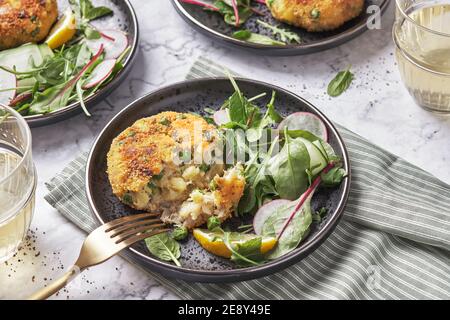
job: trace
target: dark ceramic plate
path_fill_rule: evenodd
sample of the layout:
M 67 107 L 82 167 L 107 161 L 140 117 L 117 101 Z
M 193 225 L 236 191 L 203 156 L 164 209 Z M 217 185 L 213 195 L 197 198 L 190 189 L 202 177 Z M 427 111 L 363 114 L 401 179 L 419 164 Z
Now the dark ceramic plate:
M 137 100 L 118 113 L 102 131 L 92 147 L 88 161 L 86 173 L 87 196 L 91 209 L 101 224 L 119 217 L 137 213 L 121 203 L 112 193 L 106 172 L 106 156 L 113 139 L 122 131 L 133 124 L 138 119 L 156 114 L 162 111 L 196 112 L 203 113 L 204 106 L 218 109 L 233 90 L 229 80 L 224 78 L 210 78 L 182 82 L 160 89 Z M 331 233 L 341 217 L 348 195 L 350 179 L 346 179 L 339 188 L 328 190 L 320 189 L 313 198 L 314 209 L 324 206 L 329 209 L 329 213 L 321 224 L 315 225 L 307 239 L 295 250 L 279 259 L 257 267 L 239 268 L 229 261 L 208 253 L 190 236 L 188 240 L 182 243 L 181 267 L 154 258 L 148 251 L 143 242 L 136 244 L 124 253 L 150 270 L 159 272 L 166 276 L 192 281 L 209 282 L 241 281 L 268 275 L 284 268 L 302 259 L 318 247 Z M 345 169 L 350 173 L 348 155 L 342 139 L 333 125 L 320 111 L 299 96 L 269 84 L 240 78 L 237 83 L 247 96 L 255 96 L 263 92 L 277 91 L 277 107 L 285 115 L 298 111 L 307 111 L 318 115 L 328 127 L 331 145 L 344 162 Z M 260 99 L 261 107 L 269 102 Z
M 131 50 L 125 61 L 123 70 L 116 76 L 114 80 L 98 91 L 91 97 L 85 100 L 87 108 L 90 109 L 95 105 L 107 97 L 124 79 L 130 70 L 131 66 L 135 59 L 138 46 L 139 33 L 137 17 L 129 0 L 94 0 L 93 3 L 97 6 L 104 5 L 110 8 L 114 11 L 114 15 L 105 17 L 97 20 L 91 23 L 100 29 L 119 29 L 127 33 Z M 80 104 L 77 102 L 69 105 L 63 108 L 46 114 L 40 115 L 24 116 L 31 127 L 41 126 L 54 123 L 68 118 L 82 111 Z M 59 12 L 63 12 L 68 5 L 68 0 L 58 0 Z
M 231 46 L 241 48 L 256 53 L 268 55 L 298 55 L 311 53 L 332 48 L 342 44 L 352 39 L 362 33 L 367 29 L 366 23 L 371 14 L 366 12 L 368 7 L 374 5 L 378 6 L 383 13 L 387 7 L 390 0 L 366 0 L 364 12 L 358 17 L 348 22 L 338 29 L 331 31 L 314 33 L 279 22 L 273 18 L 268 8 L 264 4 L 254 3 L 253 6 L 265 14 L 261 16 L 253 15 L 242 27 L 256 33 L 272 36 L 266 29 L 260 27 L 256 20 L 260 19 L 272 25 L 279 25 L 298 34 L 302 40 L 302 44 L 295 44 L 283 46 L 277 46 L 254 44 L 232 38 L 231 36 L 237 29 L 225 23 L 222 16 L 217 13 L 206 11 L 202 8 L 198 6 L 184 3 L 179 0 L 172 0 L 173 5 L 182 18 L 198 31 Z

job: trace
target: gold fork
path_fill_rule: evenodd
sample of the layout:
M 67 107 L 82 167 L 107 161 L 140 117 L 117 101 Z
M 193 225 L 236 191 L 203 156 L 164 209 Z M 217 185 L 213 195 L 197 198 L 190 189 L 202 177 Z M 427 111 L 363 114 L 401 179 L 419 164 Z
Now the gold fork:
M 82 246 L 80 254 L 73 267 L 70 268 L 68 272 L 59 279 L 42 289 L 32 295 L 28 300 L 41 300 L 49 297 L 64 287 L 74 278 L 86 268 L 92 266 L 99 264 L 107 260 L 126 248 L 139 241 L 160 233 L 168 231 L 170 229 L 163 229 L 164 225 L 160 219 L 156 218 L 158 214 L 146 213 L 124 217 L 114 220 L 99 227 L 89 234 Z

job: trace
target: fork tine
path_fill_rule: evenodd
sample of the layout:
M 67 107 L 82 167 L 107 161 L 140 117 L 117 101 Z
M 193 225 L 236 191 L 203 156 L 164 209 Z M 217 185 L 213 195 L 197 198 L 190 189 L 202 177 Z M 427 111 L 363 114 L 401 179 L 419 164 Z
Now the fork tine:
M 116 238 L 116 243 L 122 242 L 124 240 L 129 237 L 145 231 L 150 231 L 165 226 L 164 222 L 159 224 L 153 225 L 146 225 L 138 226 L 129 230 L 128 229 L 119 234 L 114 234 L 116 235 L 111 236 L 111 238 Z
M 145 239 L 155 235 L 169 231 L 171 230 L 167 228 L 166 229 L 152 230 L 151 232 L 138 235 L 130 237 L 121 242 L 119 242 L 119 245 L 123 245 L 125 247 L 131 246 L 133 244 L 137 242 Z
M 112 238 L 123 232 L 123 231 L 143 225 L 148 225 L 154 223 L 161 223 L 161 219 L 146 219 L 142 220 L 135 221 L 123 225 L 119 225 L 118 227 L 108 229 L 106 232 L 109 233 L 111 238 Z
M 111 229 L 127 223 L 131 222 L 150 217 L 156 217 L 160 214 L 156 213 L 142 213 L 144 214 L 140 214 L 123 217 L 104 224 L 103 227 L 106 228 L 106 232 L 110 231 Z

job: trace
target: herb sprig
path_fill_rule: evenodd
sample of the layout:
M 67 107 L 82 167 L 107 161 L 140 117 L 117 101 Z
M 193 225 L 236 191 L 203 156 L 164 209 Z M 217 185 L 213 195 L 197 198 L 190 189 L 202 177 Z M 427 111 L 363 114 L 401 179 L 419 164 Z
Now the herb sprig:
M 330 97 L 335 97 L 339 96 L 349 88 L 354 78 L 354 74 L 350 71 L 350 67 L 349 66 L 346 70 L 338 72 L 336 76 L 331 81 L 328 86 L 327 91 L 328 95 L 332 96 Z
M 298 34 L 291 31 L 286 30 L 276 26 L 273 26 L 263 21 L 258 19 L 257 23 L 271 31 L 273 35 L 277 35 L 279 36 L 281 41 L 285 43 L 291 43 L 295 42 L 296 43 L 300 43 L 302 42 L 300 37 Z

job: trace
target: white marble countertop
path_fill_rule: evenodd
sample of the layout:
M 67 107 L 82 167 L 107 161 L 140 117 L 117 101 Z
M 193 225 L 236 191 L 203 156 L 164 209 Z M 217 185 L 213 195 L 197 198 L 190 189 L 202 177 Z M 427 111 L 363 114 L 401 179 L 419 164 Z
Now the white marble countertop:
M 179 18 L 169 1 L 161 1 L 158 7 L 148 0 L 132 0 L 138 15 L 141 32 L 141 40 L 137 61 L 126 81 L 111 95 L 96 107 L 90 119 L 81 114 L 69 120 L 45 127 L 33 129 L 33 151 L 39 177 L 36 201 L 36 209 L 29 239 L 25 248 L 7 263 L 0 265 L 0 299 L 23 298 L 61 274 L 76 259 L 85 234 L 63 217 L 44 200 L 46 190 L 44 183 L 60 171 L 78 154 L 89 149 L 94 138 L 110 118 L 122 108 L 136 98 L 152 90 L 183 79 L 195 59 L 201 55 L 217 61 L 243 75 L 283 87 L 301 95 L 321 109 L 327 116 L 373 142 L 421 167 L 450 184 L 450 118 L 440 117 L 426 112 L 416 106 L 401 83 L 395 62 L 391 31 L 393 16 L 393 6 L 382 19 L 382 29 L 370 31 L 340 47 L 313 55 L 293 57 L 271 57 L 257 56 L 238 50 L 229 49 L 195 32 Z M 145 273 L 117 256 L 102 265 L 89 269 L 53 299 L 168 299 L 177 298 Z M 356 78 L 351 88 L 339 98 L 331 99 L 325 94 L 326 86 L 335 73 L 351 64 Z

